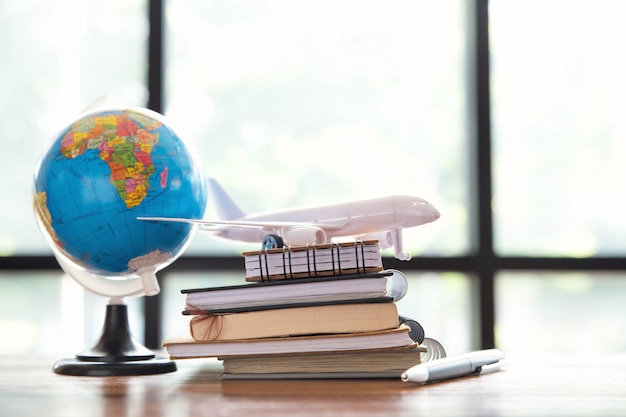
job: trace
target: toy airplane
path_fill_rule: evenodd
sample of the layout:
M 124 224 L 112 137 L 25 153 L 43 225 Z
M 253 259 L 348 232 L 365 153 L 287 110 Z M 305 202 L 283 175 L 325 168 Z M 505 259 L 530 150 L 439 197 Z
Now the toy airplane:
M 379 240 L 382 248 L 394 247 L 394 254 L 397 259 L 410 260 L 411 254 L 403 249 L 402 229 L 435 221 L 440 215 L 439 211 L 427 201 L 419 197 L 398 195 L 394 196 L 312 207 L 286 209 L 275 211 L 249 214 L 245 213 L 227 193 L 216 180 L 211 178 L 208 183 L 219 220 L 201 220 L 159 217 L 138 217 L 139 220 L 178 222 L 198 225 L 200 230 L 209 231 L 219 237 L 246 242 L 263 242 L 263 248 L 271 248 L 289 245 L 323 244 L 339 237 L 355 237 L 365 240 L 374 239 Z

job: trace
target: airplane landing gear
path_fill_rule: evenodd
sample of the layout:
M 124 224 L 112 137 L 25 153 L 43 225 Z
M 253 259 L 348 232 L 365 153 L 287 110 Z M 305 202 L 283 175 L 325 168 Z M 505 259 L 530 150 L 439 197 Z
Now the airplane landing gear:
M 262 243 L 262 249 L 270 249 L 281 248 L 284 246 L 284 242 L 282 238 L 278 235 L 272 234 L 265 236 Z

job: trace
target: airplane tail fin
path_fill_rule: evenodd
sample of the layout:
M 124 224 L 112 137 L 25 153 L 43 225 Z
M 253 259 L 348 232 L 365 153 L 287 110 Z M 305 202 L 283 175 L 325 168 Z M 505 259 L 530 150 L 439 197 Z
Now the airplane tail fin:
M 215 209 L 220 220 L 234 220 L 239 219 L 246 215 L 246 214 L 227 193 L 221 185 L 213 178 L 209 178 L 208 181 L 210 191 Z

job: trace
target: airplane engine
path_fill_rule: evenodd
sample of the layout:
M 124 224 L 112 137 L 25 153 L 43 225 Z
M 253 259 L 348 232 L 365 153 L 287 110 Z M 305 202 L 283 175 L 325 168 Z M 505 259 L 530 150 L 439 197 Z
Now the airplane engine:
M 297 227 L 288 230 L 283 237 L 286 245 L 292 245 L 321 244 L 326 243 L 326 234 L 323 229 L 316 227 Z
M 359 239 L 366 240 L 378 240 L 382 249 L 386 249 L 394 246 L 393 234 L 389 231 L 381 231 L 383 232 L 371 233 L 357 236 Z

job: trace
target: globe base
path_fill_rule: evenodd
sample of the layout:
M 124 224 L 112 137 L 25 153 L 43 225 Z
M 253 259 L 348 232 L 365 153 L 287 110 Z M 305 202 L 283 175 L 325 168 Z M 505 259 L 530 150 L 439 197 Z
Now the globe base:
M 64 359 L 56 362 L 53 369 L 56 374 L 87 376 L 112 376 L 158 374 L 176 371 L 176 364 L 171 360 L 156 358 L 155 354 L 135 340 L 131 334 L 128 319 L 127 304 L 108 304 L 102 333 L 98 341 L 93 347 L 78 354 L 73 359 Z
M 63 359 L 56 362 L 53 367 L 55 373 L 64 375 L 83 376 L 118 376 L 149 375 L 173 372 L 177 370 L 176 365 L 173 361 L 165 359 L 160 359 L 156 358 L 147 360 L 118 362 L 98 362 L 86 361 L 75 358 Z

